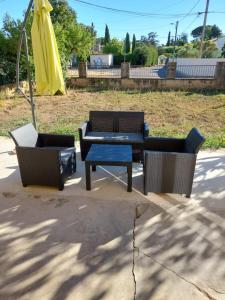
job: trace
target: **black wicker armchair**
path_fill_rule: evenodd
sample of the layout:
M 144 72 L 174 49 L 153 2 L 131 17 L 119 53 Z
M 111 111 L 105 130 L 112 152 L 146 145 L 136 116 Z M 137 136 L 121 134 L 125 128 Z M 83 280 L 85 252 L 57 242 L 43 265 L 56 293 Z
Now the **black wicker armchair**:
M 206 139 L 200 134 L 196 128 L 193 128 L 185 139 L 170 138 L 152 137 L 145 138 L 144 153 L 144 192 L 147 196 L 147 192 L 162 193 L 172 193 L 185 194 L 188 199 L 191 194 L 195 169 L 197 154 L 201 146 Z
M 9 132 L 16 145 L 16 150 L 19 166 L 22 183 L 25 188 L 28 185 L 40 185 L 55 186 L 62 190 L 64 189 L 64 183 L 67 177 L 76 171 L 76 153 L 74 145 L 75 140 L 74 136 L 68 135 L 43 134 L 36 131 L 32 124 L 28 124 Z

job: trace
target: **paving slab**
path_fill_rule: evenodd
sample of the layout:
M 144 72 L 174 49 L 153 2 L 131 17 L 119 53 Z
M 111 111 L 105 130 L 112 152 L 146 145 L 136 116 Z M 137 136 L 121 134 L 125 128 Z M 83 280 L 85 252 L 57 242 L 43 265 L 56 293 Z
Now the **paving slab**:
M 204 151 L 200 153 L 197 164 L 192 199 L 187 199 L 181 195 L 169 194 L 149 194 L 146 198 L 143 194 L 143 178 L 141 165 L 133 164 L 133 193 L 126 193 L 126 168 L 100 167 L 92 175 L 92 191 L 86 191 L 85 184 L 84 164 L 80 159 L 78 146 L 77 172 L 67 182 L 63 191 L 52 188 L 33 186 L 22 188 L 13 142 L 9 139 L 0 137 L 0 300 L 14 299 L 25 300 L 50 300 L 76 299 L 80 300 L 115 299 L 154 299 L 225 299 L 225 224 L 224 220 L 225 204 L 225 151 Z

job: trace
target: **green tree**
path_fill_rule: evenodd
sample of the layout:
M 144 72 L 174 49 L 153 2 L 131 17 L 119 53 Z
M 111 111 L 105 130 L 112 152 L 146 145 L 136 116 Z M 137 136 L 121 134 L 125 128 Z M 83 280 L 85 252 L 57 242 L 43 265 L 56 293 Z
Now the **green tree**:
M 186 58 L 198 58 L 199 56 L 199 50 L 192 45 L 194 44 L 185 44 L 184 46 L 177 51 L 177 57 Z
M 55 32 L 57 42 L 59 50 L 61 61 L 64 72 L 66 71 L 68 62 L 71 56 L 71 54 L 75 54 L 78 58 L 78 60 L 82 61 L 87 60 L 88 56 L 90 55 L 91 49 L 94 43 L 95 38 L 95 34 L 92 27 L 77 23 L 76 12 L 69 6 L 67 1 L 52 0 L 51 3 L 53 7 L 53 11 L 51 12 L 51 16 Z
M 125 54 L 128 54 L 130 51 L 130 38 L 129 33 L 126 33 L 125 44 L 124 50 Z
M 141 36 L 141 42 L 145 44 L 155 46 L 157 45 L 159 41 L 157 39 L 157 33 L 155 32 L 151 32 L 149 33 L 148 33 L 147 37 L 145 36 Z
M 211 32 L 210 39 L 217 38 L 218 38 L 222 35 L 222 31 L 218 26 L 214 24 L 211 28 Z
M 51 13 L 51 17 L 55 32 L 57 42 L 62 65 L 65 75 L 67 68 L 68 62 L 72 54 L 76 54 L 79 60 L 87 60 L 95 39 L 95 34 L 92 26 L 87 26 L 77 23 L 76 13 L 68 4 L 66 0 L 62 1 L 52 0 L 51 3 L 53 7 L 53 11 Z M 15 81 L 16 67 L 16 58 L 18 43 L 22 21 L 20 20 L 13 20 L 10 16 L 6 15 L 3 21 L 3 26 L 0 32 L 0 84 L 11 82 Z M 29 51 L 32 71 L 33 69 L 32 58 L 31 35 L 31 28 L 33 17 L 33 13 L 31 12 L 28 19 L 27 26 L 26 25 L 29 48 L 30 52 Z M 20 66 L 20 79 L 26 79 L 26 68 L 24 50 L 22 52 Z
M 77 17 L 76 13 L 68 4 L 67 0 L 63 1 L 57 0 L 51 0 L 51 4 L 53 7 L 53 11 L 51 11 L 51 18 L 53 25 L 58 23 L 62 25 L 63 29 L 67 30 L 67 27 L 71 25 L 72 24 L 77 23 Z
M 220 37 L 222 34 L 222 32 L 220 28 L 216 25 L 207 25 L 205 29 L 205 35 L 204 39 L 206 40 L 210 40 L 211 39 Z M 193 38 L 197 39 L 201 38 L 202 30 L 203 30 L 203 26 L 200 26 L 196 28 L 191 32 L 191 34 L 193 37 Z
M 70 32 L 69 33 L 70 42 L 70 47 L 68 53 L 70 53 L 69 55 L 73 53 L 77 55 L 79 61 L 87 61 L 88 58 L 91 52 L 91 48 L 93 47 L 94 39 L 92 32 L 91 32 L 89 27 L 88 27 L 83 24 L 77 24 L 72 27 Z M 68 58 L 67 61 L 68 63 Z
M 20 31 L 22 23 L 20 20 L 13 20 L 10 16 L 6 14 L 3 20 L 3 26 L 0 32 L 0 84 L 4 84 L 8 83 L 15 82 L 16 78 L 16 61 L 18 42 L 20 34 Z M 21 80 L 25 79 L 27 74 L 26 69 L 26 62 L 25 57 L 24 48 L 22 48 L 21 56 L 20 69 L 20 76 Z M 29 17 L 27 23 L 28 43 L 30 51 L 30 55 L 32 54 L 30 34 L 29 34 L 31 26 L 31 17 Z M 33 68 L 31 65 L 31 71 Z M 32 57 L 31 60 L 32 62 Z
M 170 46 L 170 44 L 171 32 L 169 30 L 167 41 L 166 46 Z
M 106 25 L 105 28 L 105 32 L 104 43 L 105 45 L 110 42 L 110 35 L 108 25 Z
M 176 45 L 180 46 L 184 46 L 187 42 L 188 44 L 188 37 L 186 33 L 182 33 L 179 37 L 176 42 Z
M 132 56 L 132 60 L 131 60 L 133 65 L 153 65 L 157 63 L 158 56 L 157 54 L 157 50 L 155 47 L 144 45 L 140 46 L 138 46 L 134 51 Z
M 225 58 L 225 42 L 223 48 L 222 46 L 221 57 Z
M 103 53 L 108 54 L 121 55 L 123 51 L 123 42 L 122 42 L 115 38 L 113 38 L 110 42 L 105 45 L 103 49 Z
M 180 57 L 191 57 L 195 58 L 199 57 L 200 43 L 199 41 L 188 44 L 186 44 L 182 47 L 181 47 L 177 53 L 177 56 Z M 215 58 L 219 57 L 220 54 L 218 49 L 217 48 L 215 43 L 211 41 L 205 41 L 203 45 L 203 50 L 202 57 L 205 58 Z
M 218 58 L 220 56 L 220 52 L 217 47 L 215 43 L 211 41 L 205 41 L 203 45 L 203 50 L 202 57 L 205 58 Z M 200 49 L 200 44 L 199 47 Z
M 132 53 L 133 53 L 136 47 L 136 38 L 135 34 L 133 34 L 132 45 Z

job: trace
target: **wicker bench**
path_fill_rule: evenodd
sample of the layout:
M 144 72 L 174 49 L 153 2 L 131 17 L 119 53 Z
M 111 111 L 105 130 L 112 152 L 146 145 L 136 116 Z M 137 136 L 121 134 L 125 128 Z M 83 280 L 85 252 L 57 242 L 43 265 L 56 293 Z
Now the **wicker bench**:
M 84 123 L 79 129 L 80 146 L 81 150 L 81 157 L 84 161 L 92 144 L 113 144 L 132 145 L 133 161 L 138 162 L 142 161 L 143 156 L 144 138 L 149 135 L 149 130 L 148 126 L 144 121 L 144 112 L 133 112 L 111 111 L 90 111 L 89 116 L 89 120 Z

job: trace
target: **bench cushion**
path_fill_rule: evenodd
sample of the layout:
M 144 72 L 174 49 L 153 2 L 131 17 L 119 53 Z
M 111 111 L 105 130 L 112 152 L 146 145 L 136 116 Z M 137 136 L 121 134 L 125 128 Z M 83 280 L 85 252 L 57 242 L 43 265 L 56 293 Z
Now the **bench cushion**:
M 89 131 L 83 139 L 86 141 L 108 143 L 128 143 L 126 144 L 135 143 L 143 143 L 143 134 L 139 133 L 125 133 L 118 132 L 120 133 L 106 132 L 95 132 L 91 131 L 90 133 Z

